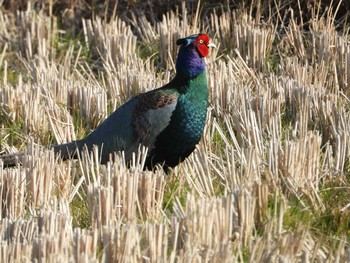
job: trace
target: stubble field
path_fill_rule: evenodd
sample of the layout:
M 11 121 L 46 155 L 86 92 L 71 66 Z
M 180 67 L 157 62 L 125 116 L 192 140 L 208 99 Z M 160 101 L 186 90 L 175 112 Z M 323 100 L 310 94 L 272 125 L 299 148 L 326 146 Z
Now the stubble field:
M 23 9 L 11 10 L 0 1 L 0 150 L 2 154 L 26 151 L 23 165 L 5 169 L 0 162 L 0 262 L 228 262 L 345 262 L 350 260 L 350 45 L 348 15 L 338 15 L 344 7 L 341 2 L 328 9 L 316 5 L 308 7 L 308 16 L 301 15 L 306 10 L 287 8 L 292 2 L 285 0 L 279 6 L 254 4 L 239 8 L 224 4 L 220 6 L 207 1 L 198 4 L 198 8 L 188 9 L 184 3 L 171 11 L 162 6 L 163 15 L 159 18 L 142 15 L 142 11 L 124 17 L 118 12 L 102 16 L 102 11 L 86 18 L 75 18 L 76 9 L 67 9 L 60 15 L 56 15 L 52 1 L 42 1 L 46 5 L 39 7 L 35 0 Z M 98 163 L 98 151 L 74 161 L 57 160 L 47 146 L 84 137 L 118 107 L 134 95 L 166 84 L 174 77 L 177 52 L 176 39 L 200 32 L 206 32 L 218 47 L 206 59 L 210 101 L 205 133 L 195 152 L 166 176 L 161 168 L 154 171 L 141 171 L 146 149 L 141 150 L 130 167 L 125 166 L 122 155 L 117 155 L 115 161 L 104 166 Z

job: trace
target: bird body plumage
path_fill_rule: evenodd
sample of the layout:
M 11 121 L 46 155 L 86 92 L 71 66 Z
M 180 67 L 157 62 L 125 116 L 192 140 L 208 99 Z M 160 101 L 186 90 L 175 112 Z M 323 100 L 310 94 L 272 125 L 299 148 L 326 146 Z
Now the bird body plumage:
M 184 160 L 195 148 L 202 136 L 206 119 L 206 115 L 208 104 L 208 96 L 207 81 L 205 72 L 202 72 L 198 77 L 178 86 L 178 90 L 183 91 L 179 93 L 176 107 L 172 114 L 170 121 L 166 128 L 160 133 L 155 142 L 154 147 L 150 152 L 149 156 L 146 160 L 146 167 L 151 167 L 158 163 L 163 163 L 167 166 L 173 167 L 177 165 L 180 160 Z

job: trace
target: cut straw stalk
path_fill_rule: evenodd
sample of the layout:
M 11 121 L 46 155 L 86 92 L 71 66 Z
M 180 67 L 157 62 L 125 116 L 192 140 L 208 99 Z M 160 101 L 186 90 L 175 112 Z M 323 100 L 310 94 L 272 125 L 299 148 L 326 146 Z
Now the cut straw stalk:
M 83 261 L 196 261 L 226 262 L 239 261 L 333 261 L 346 259 L 348 242 L 340 236 L 341 229 L 325 231 L 316 227 L 321 218 L 333 218 L 338 210 L 332 210 L 329 217 L 329 201 L 321 193 L 324 184 L 331 184 L 330 190 L 347 189 L 350 125 L 349 104 L 349 47 L 347 31 L 340 35 L 336 30 L 334 16 L 320 18 L 314 12 L 309 22 L 310 31 L 306 32 L 293 14 L 283 17 L 251 17 L 245 10 L 212 12 L 209 18 L 202 18 L 199 7 L 194 15 L 185 10 L 165 14 L 163 21 L 148 21 L 144 16 L 124 23 L 120 18 L 83 20 L 84 44 L 74 38 L 65 49 L 65 32 L 58 30 L 57 19 L 28 5 L 28 10 L 14 15 L 0 11 L 0 73 L 2 77 L 0 91 L 1 127 L 1 145 L 5 150 L 15 151 L 12 125 L 19 125 L 20 141 L 25 141 L 29 133 L 41 139 L 52 131 L 57 142 L 70 141 L 80 135 L 73 130 L 77 110 L 87 125 L 81 129 L 94 128 L 106 115 L 135 94 L 161 86 L 172 78 L 177 51 L 176 38 L 207 31 L 219 47 L 207 60 L 211 107 L 204 138 L 194 154 L 165 178 L 159 169 L 154 173 L 141 171 L 145 150 L 136 156 L 131 168 L 127 168 L 122 158 L 116 158 L 106 166 L 99 165 L 98 155 L 84 156 L 78 162 L 54 160 L 53 154 L 29 145 L 23 157 L 23 167 L 18 166 L 7 170 L 0 168 L 1 219 L 0 226 L 0 261 L 46 261 L 54 262 Z M 291 197 L 298 200 L 296 208 L 316 213 L 314 229 L 309 230 L 302 218 L 297 218 L 299 226 L 291 226 L 290 209 Z M 143 60 L 138 43 L 148 47 L 154 54 Z M 77 200 L 87 206 L 78 207 L 71 215 L 72 204 Z M 89 215 L 91 221 L 82 223 L 79 212 Z M 170 187 L 175 178 L 179 180 L 179 190 Z M 348 206 L 340 201 L 339 206 L 345 216 Z M 13 80 L 13 72 L 23 74 Z M 272 21 L 279 21 L 284 23 L 276 26 Z M 72 220 L 82 227 L 72 226 Z

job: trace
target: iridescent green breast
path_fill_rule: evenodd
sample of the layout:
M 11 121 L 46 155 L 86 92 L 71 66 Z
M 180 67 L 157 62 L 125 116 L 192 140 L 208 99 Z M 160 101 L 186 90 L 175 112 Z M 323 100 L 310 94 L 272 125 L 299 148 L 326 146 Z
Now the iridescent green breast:
M 194 150 L 195 146 L 200 140 L 202 136 L 205 124 L 208 104 L 208 92 L 207 81 L 205 71 L 202 74 L 191 80 L 185 85 L 177 89 L 181 91 L 180 92 L 176 107 L 171 117 L 170 123 L 167 127 L 158 137 L 155 143 L 155 147 L 151 152 L 147 161 L 147 166 L 151 167 L 156 163 L 164 163 L 168 166 L 172 167 L 176 165 L 190 154 Z

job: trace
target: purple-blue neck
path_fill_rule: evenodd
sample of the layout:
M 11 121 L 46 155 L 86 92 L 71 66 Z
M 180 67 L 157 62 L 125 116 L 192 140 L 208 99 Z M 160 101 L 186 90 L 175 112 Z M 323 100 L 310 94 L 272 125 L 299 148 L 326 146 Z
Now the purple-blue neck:
M 186 47 L 182 46 L 181 45 L 176 64 L 177 77 L 185 78 L 189 78 L 190 79 L 195 77 L 199 75 L 204 71 L 205 71 L 205 64 L 204 59 L 200 56 L 198 52 L 194 46 L 190 46 Z

